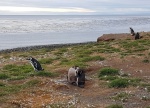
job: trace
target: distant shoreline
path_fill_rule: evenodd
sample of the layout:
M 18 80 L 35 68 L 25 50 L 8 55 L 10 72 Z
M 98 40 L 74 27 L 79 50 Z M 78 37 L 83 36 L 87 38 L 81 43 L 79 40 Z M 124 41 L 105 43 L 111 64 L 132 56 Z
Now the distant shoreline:
M 56 44 L 42 45 L 31 46 L 23 47 L 14 48 L 10 49 L 6 49 L 0 50 L 0 53 L 7 53 L 19 51 L 22 52 L 27 51 L 40 49 L 45 48 L 47 48 L 51 49 L 64 47 L 68 46 L 81 45 L 92 43 L 95 43 L 97 41 L 91 41 L 87 42 L 83 42 L 77 43 L 72 43 L 60 44 Z

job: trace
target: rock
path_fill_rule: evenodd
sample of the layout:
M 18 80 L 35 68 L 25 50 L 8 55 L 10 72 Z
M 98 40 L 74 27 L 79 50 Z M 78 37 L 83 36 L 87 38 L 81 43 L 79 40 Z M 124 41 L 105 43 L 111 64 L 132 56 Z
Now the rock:
M 104 34 L 101 36 L 97 38 L 97 42 L 104 41 L 108 41 L 119 40 L 127 39 L 131 39 L 135 38 L 133 37 L 128 33 L 122 33 L 120 34 Z

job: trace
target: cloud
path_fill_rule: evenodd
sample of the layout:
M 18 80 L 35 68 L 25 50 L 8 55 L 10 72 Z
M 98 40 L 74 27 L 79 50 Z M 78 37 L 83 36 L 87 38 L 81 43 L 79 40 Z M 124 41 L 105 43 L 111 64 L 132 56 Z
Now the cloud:
M 30 7 L 21 7 L 7 6 L 0 6 L 0 11 L 4 11 L 15 12 L 80 12 L 78 13 L 83 12 L 96 12 L 93 10 L 83 8 L 75 7 L 60 8 L 44 8 Z
M 150 5 L 150 0 L 127 0 L 2 0 L 0 2 L 0 14 L 25 14 L 23 13 L 28 14 L 54 14 L 54 13 L 58 14 L 62 13 L 67 14 L 79 14 L 83 13 L 88 14 L 127 14 L 138 13 L 139 11 L 139 15 L 141 13 L 145 13 L 145 12 L 150 14 L 150 10 L 149 3 Z

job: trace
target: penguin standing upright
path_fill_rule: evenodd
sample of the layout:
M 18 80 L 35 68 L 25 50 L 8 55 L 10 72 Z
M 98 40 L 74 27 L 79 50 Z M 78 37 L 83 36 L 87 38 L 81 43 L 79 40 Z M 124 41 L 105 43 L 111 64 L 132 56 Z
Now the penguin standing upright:
M 35 71 L 39 71 L 44 70 L 41 66 L 41 65 L 35 58 L 31 57 L 27 58 L 27 60 L 29 60 Z
M 133 37 L 135 34 L 135 33 L 133 29 L 133 28 L 130 27 L 130 33 Z

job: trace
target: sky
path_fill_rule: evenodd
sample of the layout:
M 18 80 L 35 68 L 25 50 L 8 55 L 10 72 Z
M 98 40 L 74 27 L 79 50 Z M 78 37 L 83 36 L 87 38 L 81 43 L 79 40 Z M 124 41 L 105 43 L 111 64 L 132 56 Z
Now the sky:
M 0 15 L 150 15 L 150 0 L 0 0 Z

